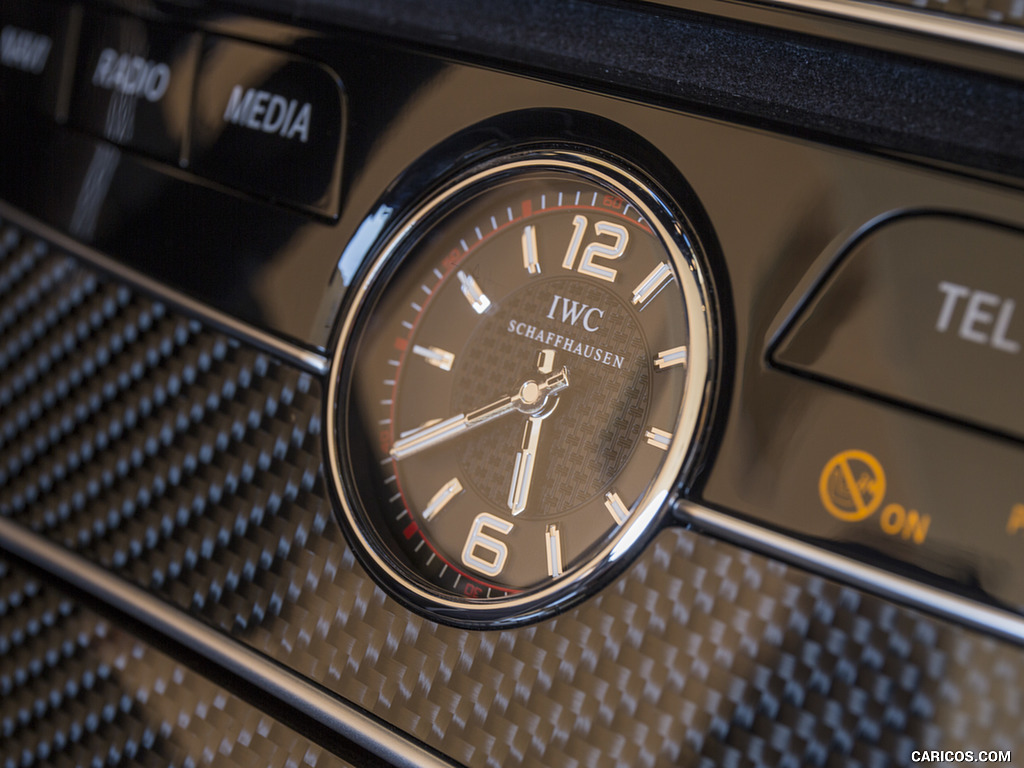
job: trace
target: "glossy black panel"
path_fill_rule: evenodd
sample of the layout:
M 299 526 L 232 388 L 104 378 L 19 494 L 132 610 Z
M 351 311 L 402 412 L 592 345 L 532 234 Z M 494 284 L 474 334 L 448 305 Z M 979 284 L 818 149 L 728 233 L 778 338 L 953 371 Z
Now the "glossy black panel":
M 342 201 L 337 222 L 294 210 L 288 196 L 257 180 L 204 174 L 83 130 L 21 115 L 3 120 L 0 197 L 104 253 L 255 325 L 325 351 L 370 247 L 406 212 L 482 156 L 536 142 L 569 142 L 633 162 L 671 191 L 705 245 L 723 317 L 723 365 L 717 409 L 692 483 L 678 494 L 982 601 L 1021 606 L 1024 589 L 1017 568 L 1024 525 L 1020 445 L 1000 436 L 998 411 L 980 418 L 972 405 L 918 402 L 911 408 L 773 368 L 767 352 L 838 258 L 879 221 L 907 211 L 937 210 L 1022 228 L 1020 83 L 932 64 L 685 14 L 641 14 L 632 5 L 582 2 L 473 5 L 492 24 L 476 33 L 469 9 L 449 27 L 435 5 L 393 16 L 395 39 L 357 31 L 383 20 L 395 4 L 345 13 L 344 2 L 264 2 L 274 20 L 237 16 L 239 4 L 126 3 L 143 23 L 232 39 L 231 48 L 326 66 L 346 84 L 345 173 L 326 187 Z M 3 389 L 16 406 L 5 419 L 3 510 L 456 758 L 469 763 L 772 763 L 825 765 L 830 759 L 907 764 L 913 748 L 1020 744 L 1020 650 L 689 531 L 665 530 L 603 595 L 549 621 L 509 632 L 467 632 L 429 622 L 388 599 L 353 559 L 324 490 L 321 455 L 322 382 L 74 265 L 6 226 L 12 313 Z M 1007 296 L 974 307 L 991 315 L 990 343 Z M 922 406 L 985 425 L 982 430 L 920 412 Z M 1007 322 L 1000 342 L 1018 341 Z
M 194 112 L 191 155 L 192 168 L 199 174 L 262 196 L 334 216 L 338 211 L 343 130 L 343 97 L 338 76 L 322 65 L 265 48 L 217 38 L 209 38 L 201 63 Z
M 177 164 L 183 150 L 188 123 L 199 41 L 198 32 L 145 23 L 133 17 L 89 11 L 83 21 L 79 54 L 74 72 L 69 117 L 70 123 L 112 142 L 156 157 L 169 163 Z
M 1024 536 L 1024 453 L 1017 443 L 967 431 L 961 427 L 796 378 L 776 374 L 763 380 L 773 394 L 772 408 L 747 423 L 748 439 L 756 441 L 757 453 L 729 454 L 720 461 L 705 494 L 716 503 L 771 527 L 791 531 L 859 559 L 976 597 L 992 596 L 1019 609 L 1024 606 L 1024 570 L 1019 565 Z M 744 480 L 728 486 L 719 480 L 730 471 L 742 472 Z

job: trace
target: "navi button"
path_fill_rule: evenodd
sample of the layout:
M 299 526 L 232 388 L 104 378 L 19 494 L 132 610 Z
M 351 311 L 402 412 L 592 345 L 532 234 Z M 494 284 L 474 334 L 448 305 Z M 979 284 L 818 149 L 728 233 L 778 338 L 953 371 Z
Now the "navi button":
M 338 211 L 343 120 L 343 97 L 338 76 L 318 63 L 251 44 L 212 38 L 201 61 L 193 126 L 192 167 L 199 174 L 243 190 L 333 216 Z
M 28 105 L 49 118 L 58 116 L 58 100 L 63 60 L 67 44 L 69 8 L 56 6 L 44 0 L 29 3 L 0 3 L 0 107 L 5 117 L 24 112 L 24 106 Z

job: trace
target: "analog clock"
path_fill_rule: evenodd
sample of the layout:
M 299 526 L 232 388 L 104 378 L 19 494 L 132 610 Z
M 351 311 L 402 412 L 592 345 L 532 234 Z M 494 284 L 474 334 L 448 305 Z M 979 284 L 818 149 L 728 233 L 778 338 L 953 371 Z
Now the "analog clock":
M 413 212 L 374 257 L 343 320 L 329 395 L 329 453 L 347 528 L 366 565 L 401 599 L 445 621 L 475 625 L 497 625 L 535 617 L 581 597 L 639 545 L 661 516 L 692 456 L 707 407 L 713 324 L 701 255 L 683 217 L 635 173 L 583 152 L 555 150 L 511 155 L 475 169 Z

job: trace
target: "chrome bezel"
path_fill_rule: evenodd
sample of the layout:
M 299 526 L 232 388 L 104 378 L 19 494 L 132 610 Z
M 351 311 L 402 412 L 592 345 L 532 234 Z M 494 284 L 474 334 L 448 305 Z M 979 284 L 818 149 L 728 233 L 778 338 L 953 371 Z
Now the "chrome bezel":
M 406 604 L 437 619 L 462 626 L 506 626 L 537 619 L 563 609 L 586 595 L 590 584 L 603 583 L 603 577 L 627 561 L 668 517 L 679 486 L 697 452 L 696 439 L 702 432 L 709 408 L 711 376 L 716 355 L 715 334 L 717 325 L 701 251 L 688 221 L 653 184 L 616 163 L 583 149 L 553 148 L 527 150 L 506 154 L 476 166 L 410 211 L 383 244 L 368 255 L 369 266 L 351 292 L 352 297 L 342 318 L 333 356 L 327 401 L 327 450 L 331 476 L 349 537 L 368 569 L 384 577 L 384 586 Z M 489 185 L 531 171 L 550 171 L 576 176 L 615 192 L 636 208 L 651 225 L 673 263 L 685 301 L 690 340 L 684 392 L 670 448 L 646 493 L 632 506 L 630 519 L 594 556 L 547 585 L 517 595 L 494 598 L 460 598 L 430 588 L 428 583 L 387 555 L 387 542 L 359 505 L 356 490 L 347 488 L 343 478 L 350 470 L 341 433 L 348 393 L 345 374 L 350 363 L 348 343 L 358 337 L 357 321 L 368 299 L 376 295 L 376 280 L 390 275 L 410 254 L 404 246 Z

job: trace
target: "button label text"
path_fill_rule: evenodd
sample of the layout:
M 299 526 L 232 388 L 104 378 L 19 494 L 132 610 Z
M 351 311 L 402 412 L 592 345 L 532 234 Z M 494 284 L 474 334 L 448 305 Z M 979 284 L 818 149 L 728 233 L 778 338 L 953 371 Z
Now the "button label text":
M 232 91 L 224 115 L 225 122 L 266 133 L 275 133 L 286 139 L 298 139 L 304 143 L 308 142 L 312 111 L 311 103 L 300 104 L 296 99 L 289 100 L 282 96 L 253 88 L 245 89 L 240 85 L 236 85 Z
M 956 316 L 960 312 L 956 332 L 960 338 L 972 343 L 989 346 L 1010 354 L 1017 354 L 1021 349 L 1019 341 L 1008 338 L 1008 333 L 1015 309 L 1015 300 L 942 280 L 937 287 L 944 297 L 935 328 L 942 334 L 949 330 Z
M 49 37 L 11 26 L 5 26 L 0 34 L 0 61 L 5 66 L 21 70 L 33 74 L 40 74 L 43 70 L 53 43 Z
M 159 101 L 166 92 L 171 80 L 171 69 L 166 63 L 147 60 L 143 57 L 119 52 L 108 47 L 101 52 L 92 80 L 94 85 L 132 97 L 141 96 L 151 103 Z

